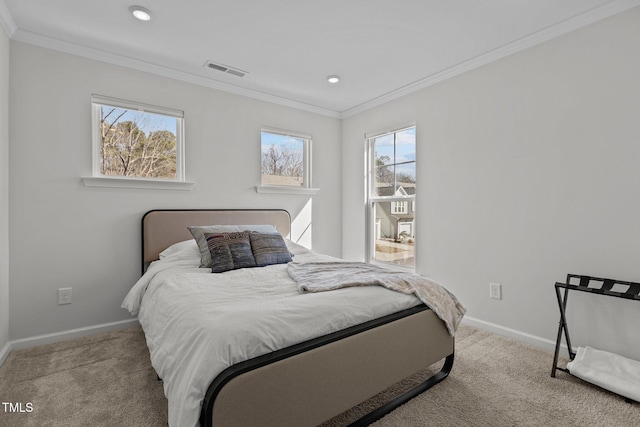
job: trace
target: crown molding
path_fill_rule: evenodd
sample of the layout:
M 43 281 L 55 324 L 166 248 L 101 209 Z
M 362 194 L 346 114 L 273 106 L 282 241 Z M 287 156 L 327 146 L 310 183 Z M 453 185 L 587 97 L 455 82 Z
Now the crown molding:
M 640 6 L 640 0 L 614 0 L 558 23 L 511 43 L 429 76 L 341 112 L 250 89 L 240 87 L 185 72 L 89 47 L 49 37 L 17 28 L 4 0 L 0 0 L 0 24 L 11 39 L 62 52 L 88 58 L 214 89 L 267 102 L 334 118 L 342 119 L 357 114 L 425 88 L 531 47 L 553 39 L 635 7 Z
M 18 41 L 74 55 L 96 60 L 145 72 L 218 90 L 300 110 L 340 119 L 340 113 L 336 111 L 300 102 L 282 97 L 217 81 L 168 67 L 162 66 L 93 48 L 27 31 L 18 28 L 11 39 Z
M 567 19 L 523 38 L 454 66 L 376 98 L 342 112 L 341 117 L 346 118 L 386 103 L 456 76 L 534 46 L 553 39 L 635 7 L 640 6 L 640 0 L 614 0 L 608 3 Z
M 9 38 L 12 38 L 17 29 L 15 22 L 4 0 L 0 0 L 0 27 L 2 27 Z

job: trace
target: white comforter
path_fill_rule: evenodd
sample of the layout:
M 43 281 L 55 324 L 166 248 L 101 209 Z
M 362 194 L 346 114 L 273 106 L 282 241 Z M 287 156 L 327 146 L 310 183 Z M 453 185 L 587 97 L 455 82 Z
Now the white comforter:
M 198 268 L 200 261 L 197 247 L 194 240 L 180 243 L 151 265 L 147 272 L 133 287 L 123 302 L 123 307 L 137 315 L 145 333 L 153 367 L 163 380 L 168 406 L 169 426 L 174 427 L 197 425 L 204 395 L 212 379 L 233 364 L 420 304 L 416 297 L 375 286 L 346 288 L 324 293 L 299 293 L 296 284 L 287 273 L 286 264 L 237 270 L 216 274 L 210 273 L 210 269 Z M 296 262 L 329 261 L 336 259 L 309 251 L 300 246 L 287 242 Z

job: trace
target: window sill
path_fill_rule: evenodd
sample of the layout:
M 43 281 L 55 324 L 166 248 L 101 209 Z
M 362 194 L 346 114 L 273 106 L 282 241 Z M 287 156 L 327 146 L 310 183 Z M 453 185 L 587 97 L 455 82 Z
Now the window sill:
M 311 195 L 315 195 L 319 190 L 319 188 L 294 187 L 292 186 L 289 187 L 285 186 L 256 186 L 256 192 L 264 194 L 288 194 Z
M 194 183 L 159 179 L 129 178 L 121 177 L 110 177 L 102 176 L 100 177 L 82 177 L 83 184 L 88 187 L 126 188 L 147 189 L 170 190 L 178 190 L 189 191 L 193 187 Z

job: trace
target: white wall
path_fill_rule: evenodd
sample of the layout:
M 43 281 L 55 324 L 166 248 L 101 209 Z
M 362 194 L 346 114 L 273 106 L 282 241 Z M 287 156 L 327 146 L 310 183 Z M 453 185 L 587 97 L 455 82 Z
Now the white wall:
M 446 284 L 465 304 L 471 317 L 555 342 L 559 315 L 552 285 L 568 273 L 587 274 L 640 282 L 640 185 L 640 85 L 637 80 L 640 75 L 640 7 L 608 19 L 343 120 L 343 230 L 343 257 L 364 259 L 365 222 L 363 134 L 413 120 L 417 125 L 418 190 L 417 195 L 417 271 Z M 640 360 L 636 328 L 640 321 L 640 303 L 580 294 L 571 296 L 569 326 L 575 344 L 588 344 Z M 488 299 L 490 281 L 503 284 L 503 301 Z
M 314 250 L 341 256 L 341 178 L 335 167 L 340 161 L 340 120 L 251 99 L 13 41 L 11 45 L 11 142 L 10 201 L 11 287 L 10 336 L 12 340 L 126 319 L 130 316 L 120 305 L 128 290 L 140 275 L 140 218 L 148 210 L 158 208 L 285 208 L 293 215 L 295 229 L 302 230 L 312 221 Z M 83 186 L 79 177 L 91 174 L 90 97 L 93 93 L 185 110 L 187 180 L 197 183 L 192 191 L 176 191 L 90 188 Z M 257 194 L 254 187 L 260 182 L 260 126 L 268 126 L 313 134 L 313 185 L 321 189 L 312 200 L 309 196 Z M 73 287 L 73 304 L 60 306 L 56 305 L 56 290 L 61 287 Z
M 5 32 L 0 28 L 0 364 L 2 360 L 2 350 L 9 341 L 9 239 L 8 235 L 9 217 L 9 210 L 8 206 L 9 200 L 9 124 L 9 52 L 10 42 Z

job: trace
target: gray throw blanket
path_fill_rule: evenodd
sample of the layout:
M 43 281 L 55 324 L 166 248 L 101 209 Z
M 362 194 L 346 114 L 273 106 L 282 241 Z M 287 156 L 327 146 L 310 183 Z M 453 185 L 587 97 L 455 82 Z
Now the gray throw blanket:
M 451 336 L 453 336 L 466 310 L 456 297 L 438 283 L 425 277 L 414 274 L 392 270 L 361 262 L 321 262 L 295 263 L 288 264 L 288 273 L 297 284 L 300 292 L 322 292 L 346 287 L 378 285 L 391 290 L 407 294 L 413 294 L 434 311 L 437 316 L 444 321 Z

